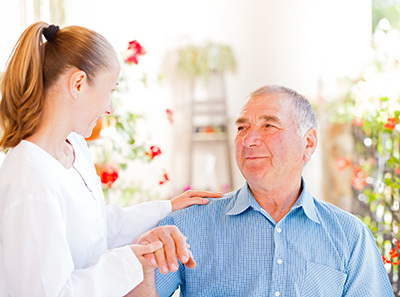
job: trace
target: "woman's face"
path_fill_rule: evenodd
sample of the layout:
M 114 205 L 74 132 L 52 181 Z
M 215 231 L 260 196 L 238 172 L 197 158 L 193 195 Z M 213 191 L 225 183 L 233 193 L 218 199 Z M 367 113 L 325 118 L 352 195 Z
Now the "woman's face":
M 75 122 L 75 127 L 74 131 L 84 137 L 90 137 L 98 119 L 102 117 L 105 114 L 109 114 L 113 113 L 112 93 L 118 84 L 120 69 L 119 65 L 115 65 L 111 70 L 107 70 L 100 73 L 92 80 L 90 84 L 86 81 L 79 95 L 80 106 L 79 111 L 80 119 Z

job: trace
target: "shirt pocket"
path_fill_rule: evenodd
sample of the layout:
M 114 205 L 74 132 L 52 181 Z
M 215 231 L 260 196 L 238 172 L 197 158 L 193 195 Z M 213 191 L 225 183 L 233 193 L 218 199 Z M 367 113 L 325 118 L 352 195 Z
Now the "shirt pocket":
M 307 262 L 306 274 L 303 287 L 301 296 L 305 297 L 314 296 L 312 297 L 322 296 L 326 297 L 329 296 L 331 297 L 342 296 L 344 286 L 347 276 L 347 274 L 333 268 L 320 264 L 312 262 Z

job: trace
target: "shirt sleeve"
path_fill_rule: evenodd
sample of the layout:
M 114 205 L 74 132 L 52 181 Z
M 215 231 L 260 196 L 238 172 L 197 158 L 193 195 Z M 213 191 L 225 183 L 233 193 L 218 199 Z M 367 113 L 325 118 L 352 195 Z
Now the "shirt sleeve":
M 183 279 L 185 267 L 180 261 L 179 263 L 179 267 L 178 271 L 174 272 L 169 272 L 166 274 L 161 274 L 158 268 L 156 270 L 156 288 L 159 297 L 166 297 L 172 296 L 179 286 L 183 285 Z M 164 220 L 161 221 L 160 226 L 171 225 L 177 225 L 173 217 L 168 215 Z
M 348 276 L 344 288 L 343 296 L 380 296 L 384 297 L 389 296 L 394 296 L 393 290 L 390 283 L 387 272 L 384 267 L 383 261 L 378 249 L 374 238 L 367 226 L 364 225 L 355 246 L 352 251 L 350 257 L 347 267 Z
M 166 200 L 164 201 L 156 201 L 146 202 L 125 208 L 122 208 L 115 204 L 108 205 L 106 210 L 107 216 L 107 225 L 108 237 L 107 239 L 109 248 L 117 247 L 132 243 L 133 239 L 139 235 L 157 226 L 160 221 L 172 211 L 171 201 Z
M 66 236 L 66 227 L 60 206 L 53 200 L 40 197 L 31 197 L 22 201 L 13 202 L 4 212 L 2 219 L 1 226 L 3 233 L 1 254 L 3 258 L 4 276 L 10 296 L 30 296 L 34 297 L 59 296 L 123 296 L 143 280 L 142 265 L 128 246 L 113 250 L 102 255 L 96 264 L 85 269 L 75 269 L 74 264 Z

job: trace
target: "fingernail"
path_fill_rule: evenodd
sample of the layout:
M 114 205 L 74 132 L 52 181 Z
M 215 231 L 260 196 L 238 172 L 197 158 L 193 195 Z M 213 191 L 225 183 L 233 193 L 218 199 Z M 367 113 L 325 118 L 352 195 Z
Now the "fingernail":
M 168 272 L 168 268 L 166 266 L 162 266 L 161 268 L 161 272 L 164 274 Z
M 182 256 L 182 259 L 181 259 L 183 263 L 186 263 L 189 259 L 190 258 L 186 255 Z
M 171 266 L 171 270 L 173 271 L 177 271 L 177 269 L 178 269 L 176 264 L 172 264 Z

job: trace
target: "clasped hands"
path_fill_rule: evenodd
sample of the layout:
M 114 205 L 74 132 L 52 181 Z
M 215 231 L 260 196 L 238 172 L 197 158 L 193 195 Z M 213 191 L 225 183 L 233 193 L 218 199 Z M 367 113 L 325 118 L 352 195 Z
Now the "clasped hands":
M 176 226 L 160 226 L 162 227 L 157 227 L 139 236 L 135 239 L 131 247 L 135 254 L 137 256 L 143 267 L 144 272 L 153 270 L 158 267 L 160 272 L 164 274 L 168 273 L 170 271 L 174 272 L 178 270 L 179 266 L 178 259 L 185 265 L 190 268 L 193 268 L 197 265 L 187 243 L 187 239 Z
M 141 263 L 143 267 L 144 272 L 153 270 L 158 267 L 160 272 L 165 274 L 170 271 L 174 272 L 178 270 L 179 266 L 178 259 L 183 264 L 189 268 L 193 268 L 197 265 L 187 243 L 187 239 L 176 226 L 160 226 L 140 235 L 133 241 L 131 248 Z M 171 200 L 172 208 L 172 212 L 196 204 L 208 204 L 208 200 L 203 197 L 216 198 L 222 197 L 222 193 L 215 193 L 204 191 L 193 191 L 189 190 Z

